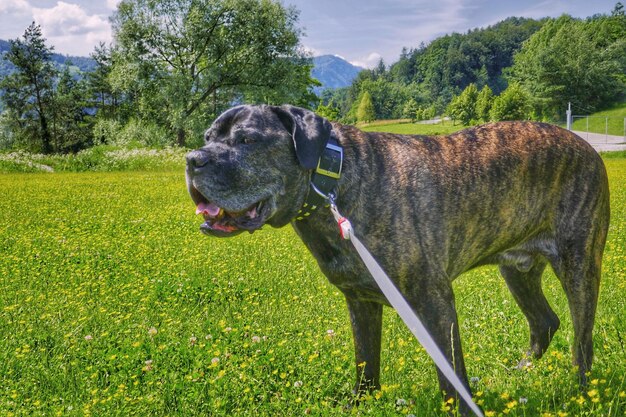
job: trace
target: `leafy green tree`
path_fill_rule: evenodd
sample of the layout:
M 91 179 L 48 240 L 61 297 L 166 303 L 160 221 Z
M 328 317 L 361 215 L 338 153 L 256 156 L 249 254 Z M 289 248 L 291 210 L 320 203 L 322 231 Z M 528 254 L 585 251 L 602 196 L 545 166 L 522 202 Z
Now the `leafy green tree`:
M 375 120 L 375 112 L 374 107 L 370 93 L 366 90 L 362 95 L 359 106 L 357 112 L 357 120 L 360 122 L 370 122 Z
M 435 105 L 431 105 L 423 110 L 422 115 L 424 120 L 432 120 L 436 117 L 437 113 L 437 109 Z
M 494 121 L 515 120 L 525 120 L 529 118 L 530 108 L 530 97 L 526 91 L 517 83 L 513 83 L 499 96 L 494 99 L 490 114 L 490 119 Z
M 5 77 L 0 83 L 0 88 L 3 92 L 2 98 L 9 115 L 11 125 L 17 130 L 16 134 L 22 137 L 33 146 L 39 146 L 42 152 L 50 154 L 53 150 L 53 138 L 50 123 L 52 117 L 54 94 L 54 81 L 57 73 L 51 61 L 52 47 L 47 46 L 43 37 L 40 26 L 33 22 L 25 31 L 22 37 L 9 41 L 10 48 L 3 58 L 14 64 L 15 72 Z
M 493 104 L 493 92 L 489 86 L 485 85 L 478 94 L 476 101 L 476 116 L 477 120 L 484 123 L 489 121 L 491 108 Z
M 107 48 L 104 43 L 100 43 L 90 56 L 96 63 L 94 70 L 86 74 L 89 94 L 92 96 L 92 105 L 98 109 L 98 118 L 115 119 L 119 118 L 119 109 L 122 99 L 121 92 L 115 89 L 111 81 L 111 73 L 113 69 L 113 51 L 111 47 Z
M 57 81 L 54 97 L 54 104 L 52 114 L 52 121 L 55 143 L 54 147 L 56 151 L 65 152 L 71 151 L 74 152 L 92 145 L 92 130 L 93 124 L 91 118 L 86 111 L 89 106 L 86 82 L 75 77 L 70 70 L 71 63 L 67 62 Z
M 307 94 L 309 88 L 313 83 L 310 77 L 310 63 L 299 44 L 299 31 L 296 26 L 298 16 L 295 9 L 283 7 L 279 2 L 271 0 L 209 0 L 205 1 L 185 0 L 123 0 L 112 18 L 113 29 L 121 59 L 111 75 L 117 84 L 133 95 L 142 118 L 157 122 L 176 134 L 178 144 L 184 145 L 189 130 L 205 128 L 209 121 L 234 101 L 244 99 L 277 103 Z
M 453 99 L 447 109 L 447 112 L 453 120 L 458 120 L 465 125 L 469 125 L 475 122 L 478 118 L 476 108 L 476 104 L 478 96 L 478 90 L 475 84 L 471 83 L 459 96 Z
M 403 117 L 411 119 L 413 122 L 417 120 L 417 114 L 418 108 L 419 110 L 418 104 L 415 99 L 411 97 L 405 104 L 403 110 Z
M 339 109 L 331 103 L 325 105 L 320 102 L 320 103 L 315 111 L 316 114 L 329 120 L 334 121 L 338 121 L 340 117 Z
M 619 24 L 613 25 L 608 23 L 619 22 L 620 18 L 603 16 L 586 22 L 565 15 L 548 22 L 526 42 L 515 58 L 515 62 L 511 69 L 511 80 L 520 84 L 531 94 L 535 111 L 540 117 L 556 118 L 564 112 L 568 102 L 591 111 L 609 104 L 621 97 L 625 90 L 624 77 L 624 65 L 620 61 L 624 56 L 626 25 L 621 30 Z

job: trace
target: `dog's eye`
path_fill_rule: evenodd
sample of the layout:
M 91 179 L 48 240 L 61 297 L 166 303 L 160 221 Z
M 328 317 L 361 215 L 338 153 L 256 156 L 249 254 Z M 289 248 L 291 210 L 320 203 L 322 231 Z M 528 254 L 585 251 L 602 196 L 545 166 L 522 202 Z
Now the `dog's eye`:
M 256 140 L 252 137 L 248 136 L 244 136 L 242 140 L 242 143 L 247 144 L 252 144 L 256 142 Z

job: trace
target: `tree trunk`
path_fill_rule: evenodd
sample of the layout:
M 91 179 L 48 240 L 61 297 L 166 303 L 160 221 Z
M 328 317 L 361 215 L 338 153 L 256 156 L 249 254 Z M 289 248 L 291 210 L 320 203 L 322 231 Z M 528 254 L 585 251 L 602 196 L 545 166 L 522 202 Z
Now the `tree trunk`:
M 186 134 L 184 129 L 182 128 L 178 128 L 177 133 L 177 142 L 178 146 L 183 147 L 186 145 Z
M 43 147 L 42 151 L 44 154 L 48 154 L 52 153 L 51 137 L 46 117 L 42 114 L 40 114 L 40 124 L 42 131 L 42 143 Z

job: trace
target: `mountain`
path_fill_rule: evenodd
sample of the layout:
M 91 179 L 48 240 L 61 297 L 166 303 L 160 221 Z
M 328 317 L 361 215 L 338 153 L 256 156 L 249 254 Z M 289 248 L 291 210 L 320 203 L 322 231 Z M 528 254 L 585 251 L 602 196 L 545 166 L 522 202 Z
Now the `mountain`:
M 314 66 L 311 73 L 313 77 L 321 82 L 323 86 L 314 88 L 315 93 L 319 94 L 322 90 L 330 88 L 340 88 L 350 86 L 357 74 L 364 69 L 351 64 L 338 56 L 332 55 L 323 55 L 313 58 Z
M 312 76 L 321 82 L 323 86 L 314 88 L 315 93 L 318 94 L 325 89 L 332 89 L 350 86 L 357 74 L 364 69 L 351 64 L 343 59 L 333 55 L 324 55 L 313 58 L 314 67 L 311 72 Z M 72 63 L 72 70 L 75 72 L 86 73 L 92 71 L 95 67 L 95 61 L 87 57 L 68 56 L 54 53 L 51 58 L 60 71 L 68 61 Z M 0 79 L 12 72 L 13 68 L 11 64 L 1 57 L 10 49 L 10 43 L 4 40 L 0 40 Z

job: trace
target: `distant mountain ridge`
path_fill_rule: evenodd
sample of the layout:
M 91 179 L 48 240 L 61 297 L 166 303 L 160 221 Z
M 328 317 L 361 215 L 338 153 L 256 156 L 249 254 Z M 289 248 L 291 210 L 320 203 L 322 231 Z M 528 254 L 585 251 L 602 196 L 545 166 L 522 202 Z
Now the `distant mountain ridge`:
M 319 94 L 322 90 L 330 88 L 332 89 L 346 87 L 350 86 L 358 74 L 363 68 L 355 66 L 340 57 L 333 55 L 321 55 L 313 58 L 314 67 L 311 72 L 312 77 L 317 79 L 322 83 L 322 87 L 317 87 L 313 90 Z
M 314 66 L 311 72 L 312 77 L 320 81 L 323 86 L 314 88 L 316 95 L 327 89 L 341 88 L 350 86 L 358 74 L 363 68 L 355 66 L 340 57 L 333 55 L 323 55 L 312 58 Z M 60 70 L 68 61 L 82 73 L 93 71 L 96 65 L 95 61 L 91 58 L 87 57 L 70 56 L 53 53 L 52 60 Z M 0 39 L 0 78 L 9 74 L 14 70 L 12 64 L 3 59 L 4 54 L 9 50 L 10 46 L 9 42 Z
M 62 69 L 67 62 L 71 62 L 71 65 L 84 73 L 93 71 L 97 65 L 92 58 L 88 57 L 71 56 L 54 53 L 52 55 L 52 60 L 58 69 Z M 4 55 L 10 50 L 10 44 L 8 41 L 0 39 L 0 78 L 1 78 L 9 74 L 13 71 L 13 67 L 11 63 L 3 59 Z

